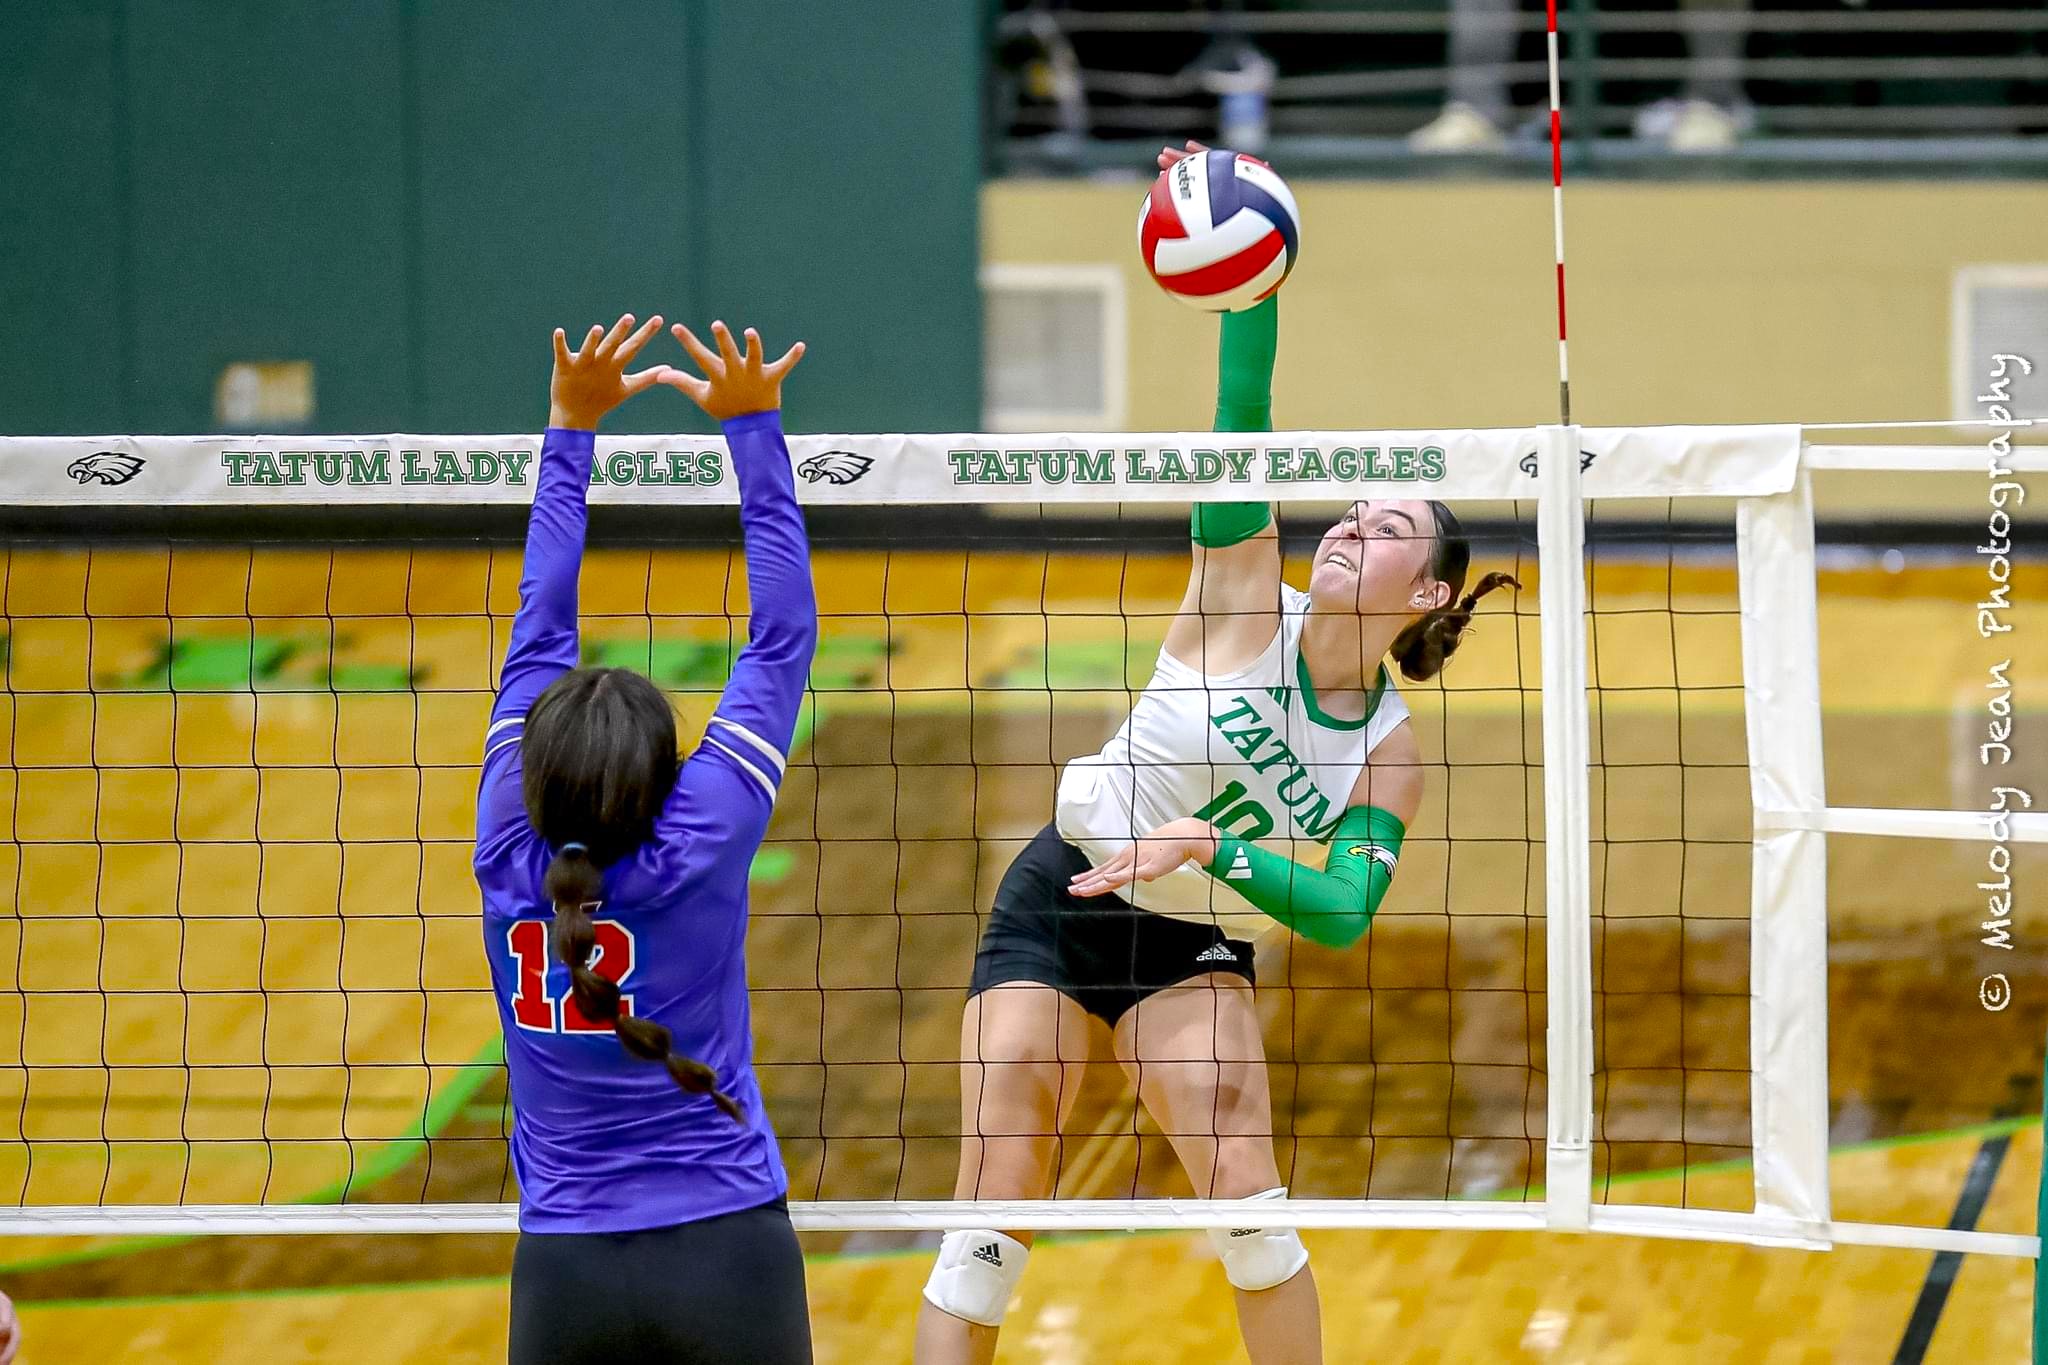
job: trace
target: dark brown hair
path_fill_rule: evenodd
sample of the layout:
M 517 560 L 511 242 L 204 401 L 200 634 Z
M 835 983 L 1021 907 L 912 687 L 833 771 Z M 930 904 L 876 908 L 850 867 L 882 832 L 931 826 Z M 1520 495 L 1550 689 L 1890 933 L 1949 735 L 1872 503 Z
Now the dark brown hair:
M 625 668 L 582 668 L 562 675 L 543 692 L 529 711 L 522 739 L 522 794 L 529 819 L 542 838 L 556 850 L 545 871 L 544 892 L 556 909 L 550 940 L 553 951 L 570 969 L 574 1002 L 587 1019 L 611 1024 L 622 1045 L 636 1057 L 663 1064 L 683 1090 L 708 1095 L 735 1121 L 743 1118 L 737 1103 L 718 1089 L 716 1073 L 702 1062 L 674 1051 L 671 1031 L 653 1020 L 621 1014 L 619 986 L 590 967 L 596 931 L 589 910 L 602 900 L 602 869 L 632 853 L 652 836 L 656 820 L 674 784 L 678 769 L 676 720 L 667 699 L 648 678 Z
M 1460 523 L 1446 503 L 1432 500 L 1429 504 L 1435 525 L 1429 572 L 1432 578 L 1449 586 L 1453 601 L 1448 605 L 1432 609 L 1405 627 L 1389 647 L 1404 676 L 1413 681 L 1425 681 L 1437 675 L 1457 648 L 1481 597 L 1504 585 L 1520 589 L 1520 582 L 1505 572 L 1492 572 L 1483 576 L 1473 591 L 1460 597 L 1470 563 L 1471 547 Z

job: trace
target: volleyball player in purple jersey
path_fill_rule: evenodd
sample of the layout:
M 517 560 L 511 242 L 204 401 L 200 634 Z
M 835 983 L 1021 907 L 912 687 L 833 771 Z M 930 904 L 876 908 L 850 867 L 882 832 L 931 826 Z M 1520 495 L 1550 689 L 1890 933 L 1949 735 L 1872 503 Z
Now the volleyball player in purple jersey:
M 801 343 L 769 365 L 752 330 L 743 354 L 722 322 L 714 325 L 715 353 L 680 326 L 673 329 L 706 378 L 663 366 L 625 372 L 662 320 L 634 329 L 630 314 L 571 353 L 557 329 L 551 398 L 513 631 L 484 745 L 474 866 L 483 895 L 484 943 L 502 1020 L 514 1113 L 512 1155 L 520 1187 L 520 1231 L 511 1284 L 510 1362 L 810 1362 L 803 1261 L 785 1206 L 787 1180 L 753 1072 L 745 948 L 748 870 L 771 814 L 818 635 L 807 539 L 779 421 L 780 382 L 802 355 Z M 577 592 L 596 424 L 611 408 L 658 382 L 676 386 L 722 423 L 738 478 L 751 602 L 748 637 L 700 744 L 680 759 L 674 713 L 661 690 L 630 669 L 578 668 Z

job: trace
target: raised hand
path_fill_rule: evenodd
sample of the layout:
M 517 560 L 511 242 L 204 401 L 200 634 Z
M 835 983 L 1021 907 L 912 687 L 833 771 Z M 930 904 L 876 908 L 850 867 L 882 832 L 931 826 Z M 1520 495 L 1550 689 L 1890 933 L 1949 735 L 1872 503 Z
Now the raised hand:
M 1138 839 L 1107 861 L 1078 874 L 1071 880 L 1069 890 L 1077 896 L 1089 897 L 1109 893 L 1138 881 L 1151 881 L 1172 872 L 1190 860 L 1210 862 L 1217 856 L 1217 831 L 1208 822 L 1190 817 L 1168 822 Z
M 720 421 L 752 413 L 775 410 L 781 406 L 780 382 L 805 354 L 805 344 L 799 341 L 774 363 L 764 364 L 762 343 L 756 329 L 745 329 L 746 350 L 743 355 L 722 320 L 711 325 L 717 351 L 709 349 L 685 326 L 679 324 L 670 329 L 705 375 L 700 379 L 680 369 L 669 369 L 660 380 L 682 391 L 711 417 Z
M 552 335 L 555 355 L 550 394 L 550 427 L 594 431 L 602 417 L 628 398 L 658 382 L 670 369 L 659 365 L 627 375 L 625 366 L 663 323 L 658 314 L 633 331 L 634 315 L 622 315 L 609 331 L 594 325 L 576 352 L 569 352 L 564 331 L 558 327 Z

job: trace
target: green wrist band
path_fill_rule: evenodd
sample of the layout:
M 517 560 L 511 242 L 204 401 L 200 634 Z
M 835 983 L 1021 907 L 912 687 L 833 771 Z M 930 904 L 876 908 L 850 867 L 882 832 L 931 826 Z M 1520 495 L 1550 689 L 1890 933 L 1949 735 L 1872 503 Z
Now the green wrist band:
M 1222 548 L 1249 540 L 1267 527 L 1272 522 L 1271 505 L 1264 503 L 1196 503 L 1191 510 L 1191 533 L 1195 544 L 1207 548 Z

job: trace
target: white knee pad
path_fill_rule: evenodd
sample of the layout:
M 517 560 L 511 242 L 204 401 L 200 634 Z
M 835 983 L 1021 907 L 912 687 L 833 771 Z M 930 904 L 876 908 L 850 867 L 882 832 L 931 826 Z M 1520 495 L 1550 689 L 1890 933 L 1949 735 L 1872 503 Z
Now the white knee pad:
M 1308 1253 L 1295 1229 L 1232 1228 L 1207 1230 L 1210 1241 L 1222 1262 L 1227 1279 L 1237 1290 L 1258 1291 L 1274 1288 L 1294 1277 L 1308 1262 Z M 1252 1195 L 1244 1203 L 1287 1198 L 1287 1188 L 1281 1187 Z
M 1030 1251 L 1022 1242 L 993 1229 L 949 1232 L 943 1239 L 938 1257 L 923 1292 L 926 1300 L 947 1314 L 978 1325 L 993 1327 L 1001 1325 Z

